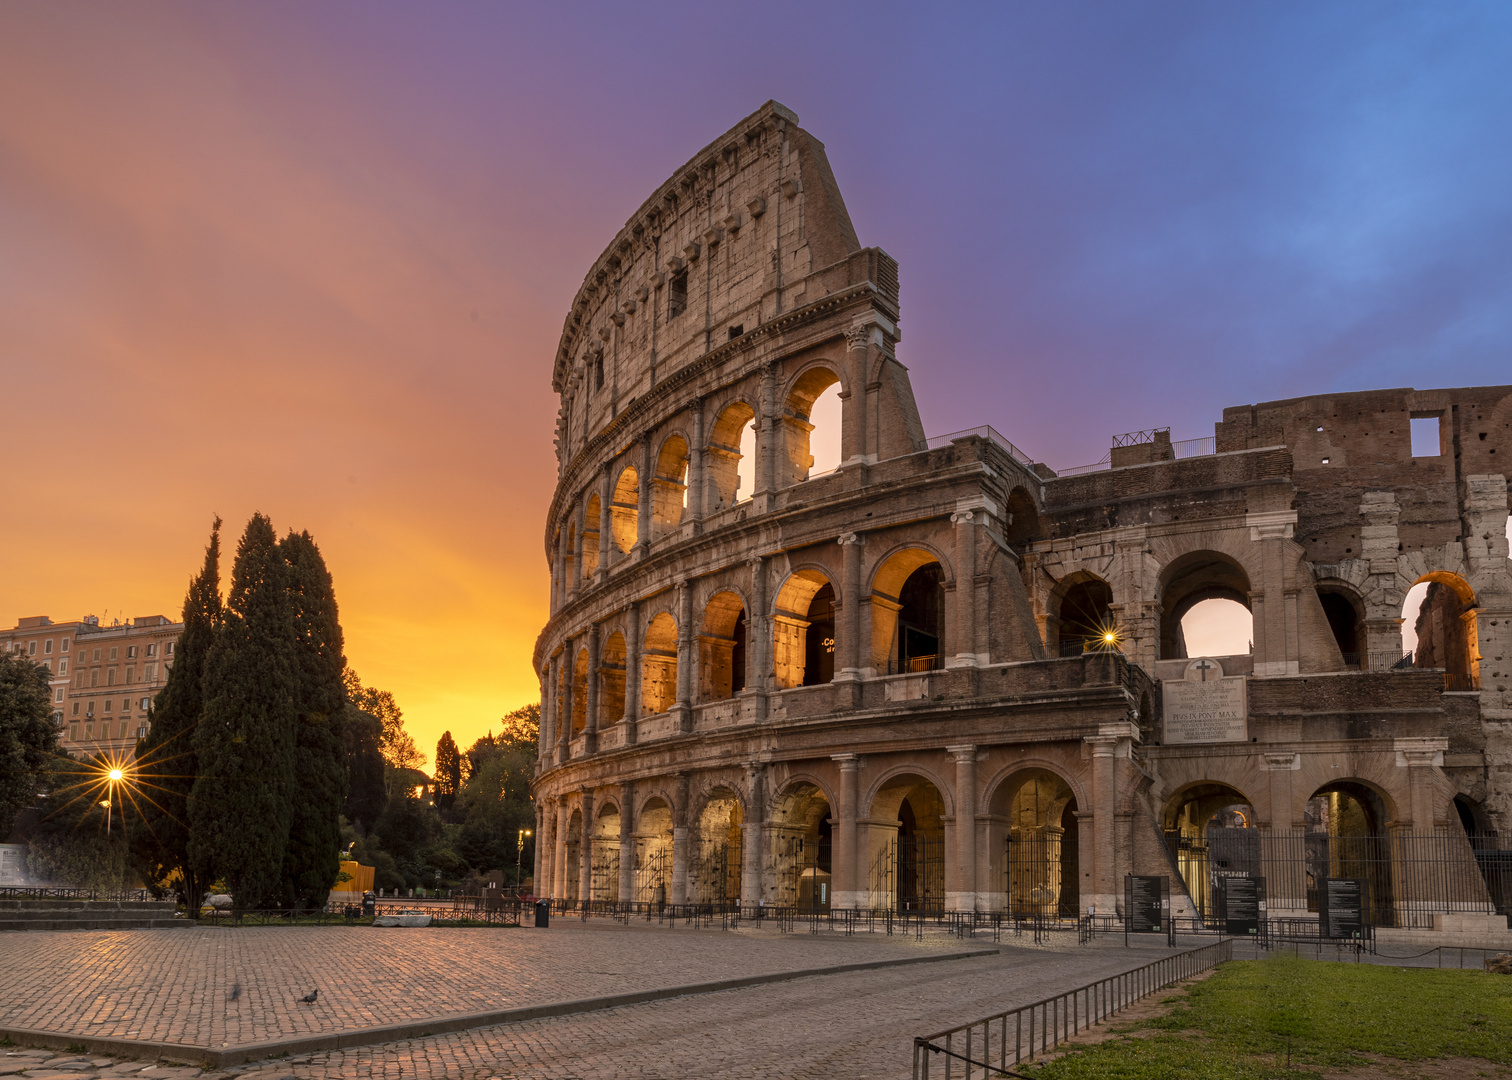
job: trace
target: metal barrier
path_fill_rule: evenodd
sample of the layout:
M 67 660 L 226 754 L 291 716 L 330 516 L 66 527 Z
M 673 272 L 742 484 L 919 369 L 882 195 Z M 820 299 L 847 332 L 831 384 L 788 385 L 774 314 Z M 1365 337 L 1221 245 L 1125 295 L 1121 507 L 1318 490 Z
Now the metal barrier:
M 160 899 L 145 889 L 117 891 L 81 888 L 47 887 L 0 887 L 0 899 L 51 899 L 142 902 Z
M 973 1076 L 1012 1075 L 1007 1066 L 1033 1059 L 1061 1045 L 1075 1034 L 1098 1023 L 1147 996 L 1232 959 L 1232 940 L 1224 940 L 1161 959 L 1052 997 L 947 1030 L 914 1039 L 913 1080 L 928 1080 L 933 1056 L 943 1057 L 943 1080 L 972 1080 Z

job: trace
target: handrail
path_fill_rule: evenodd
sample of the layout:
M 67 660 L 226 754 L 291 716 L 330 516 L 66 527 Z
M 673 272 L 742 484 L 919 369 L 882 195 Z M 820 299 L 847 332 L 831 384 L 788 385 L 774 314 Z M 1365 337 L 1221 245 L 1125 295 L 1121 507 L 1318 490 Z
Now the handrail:
M 928 438 L 925 443 L 930 450 L 948 445 L 955 440 L 971 436 L 982 437 L 997 445 L 1019 463 L 1032 468 L 1033 460 L 988 424 L 965 430 Z
M 945 1055 L 944 1080 L 954 1080 L 952 1066 L 956 1060 L 964 1061 L 964 1080 L 972 1080 L 972 1076 L 1009 1075 L 1008 1066 L 1053 1050 L 1083 1029 L 1087 1029 L 1147 996 L 1232 959 L 1232 938 L 1226 939 L 1164 958 L 1030 1004 L 913 1040 L 913 1080 L 929 1080 L 932 1055 Z M 999 1064 L 991 1064 L 995 1053 Z

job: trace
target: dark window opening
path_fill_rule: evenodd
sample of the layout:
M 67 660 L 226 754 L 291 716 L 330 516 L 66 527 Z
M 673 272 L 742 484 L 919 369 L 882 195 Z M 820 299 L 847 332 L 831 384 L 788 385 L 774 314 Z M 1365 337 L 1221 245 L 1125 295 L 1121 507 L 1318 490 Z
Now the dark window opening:
M 729 327 L 728 331 L 729 339 L 733 340 L 742 336 L 744 332 L 742 324 L 737 324 Z
M 817 591 L 810 604 L 807 614 L 809 622 L 805 640 L 805 669 L 801 685 L 806 686 L 826 684 L 834 680 L 835 625 L 834 602 L 834 590 L 828 582 Z
M 1111 587 L 1105 582 L 1096 579 L 1078 583 L 1067 590 L 1060 607 L 1058 644 L 1060 657 L 1071 657 L 1106 648 L 1105 635 L 1111 632 L 1116 633 L 1111 611 L 1112 597 Z
M 602 389 L 604 382 L 604 372 L 603 357 L 600 355 L 595 358 L 594 367 L 594 375 L 595 389 Z
M 745 687 L 744 679 L 746 666 L 747 632 L 746 611 L 742 608 L 735 622 L 732 635 L 734 640 L 731 656 L 731 694 L 740 693 Z
M 930 563 L 915 570 L 905 582 L 899 596 L 901 608 L 898 617 L 897 648 L 898 672 L 925 671 L 944 667 L 940 644 L 944 606 L 943 571 L 938 563 Z
M 679 316 L 686 308 L 687 304 L 688 274 L 684 271 L 673 275 L 669 282 L 668 305 L 668 318 Z
M 1348 598 L 1338 593 L 1326 592 L 1319 596 L 1331 630 L 1342 655 L 1346 667 L 1360 667 L 1361 655 L 1358 614 Z

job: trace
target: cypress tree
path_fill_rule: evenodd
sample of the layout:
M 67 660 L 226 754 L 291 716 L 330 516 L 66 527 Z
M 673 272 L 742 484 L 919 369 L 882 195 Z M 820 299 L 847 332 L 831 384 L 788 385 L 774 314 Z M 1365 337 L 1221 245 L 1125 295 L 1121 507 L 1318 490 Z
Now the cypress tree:
M 462 765 L 459 750 L 450 732 L 446 731 L 437 743 L 435 765 L 436 803 L 443 816 L 451 814 L 462 783 Z
M 181 901 L 196 915 L 208 878 L 190 857 L 189 794 L 198 770 L 193 738 L 203 710 L 205 665 L 221 615 L 219 568 L 219 532 L 222 522 L 218 515 L 214 520 L 201 571 L 189 584 L 183 607 L 183 626 L 166 683 L 154 702 L 149 733 L 137 748 L 137 775 L 143 796 L 138 800 L 140 815 L 131 825 L 132 862 L 144 880 L 153 883 L 177 880 Z
M 340 870 L 340 816 L 348 785 L 343 713 L 345 704 L 343 640 L 331 576 L 309 532 L 291 533 L 279 545 L 287 567 L 289 598 L 296 642 L 296 714 L 293 761 L 295 797 L 283 862 L 284 899 L 293 904 L 323 907 Z
M 297 645 L 288 586 L 289 571 L 268 518 L 254 513 L 238 545 L 226 607 L 206 662 L 203 715 L 193 738 L 200 771 L 190 794 L 191 859 L 225 878 L 238 909 L 261 908 L 278 899 L 295 792 L 294 768 L 298 681 Z

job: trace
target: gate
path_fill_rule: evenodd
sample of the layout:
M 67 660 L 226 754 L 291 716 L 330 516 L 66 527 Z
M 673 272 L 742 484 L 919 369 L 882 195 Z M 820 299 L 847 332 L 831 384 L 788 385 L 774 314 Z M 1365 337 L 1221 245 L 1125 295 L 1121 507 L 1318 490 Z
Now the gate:
M 700 843 L 699 857 L 694 869 L 693 893 L 695 902 L 703 904 L 733 904 L 738 900 L 740 891 L 740 852 L 736 846 L 723 841 L 704 841 Z
M 827 838 L 821 835 L 816 838 L 790 835 L 777 837 L 775 847 L 777 866 L 778 896 L 777 901 L 780 906 L 827 911 L 831 903 L 830 845 Z
M 1079 913 L 1079 848 L 1076 834 L 1041 828 L 1022 831 L 1019 837 L 1009 836 L 1006 841 L 1004 890 L 1006 895 L 1006 909 L 1010 915 L 1076 918 Z
M 585 898 L 597 902 L 617 903 L 619 899 L 619 879 L 620 853 L 617 839 L 607 843 L 593 845 L 591 873 L 591 897 Z
M 671 863 L 667 840 L 638 839 L 634 845 L 636 863 L 635 888 L 635 902 L 656 907 L 668 903 L 669 882 Z
M 942 915 L 944 911 L 944 845 L 942 839 L 919 835 L 892 838 L 872 865 L 870 886 L 874 904 L 879 898 L 885 907 L 900 913 Z

